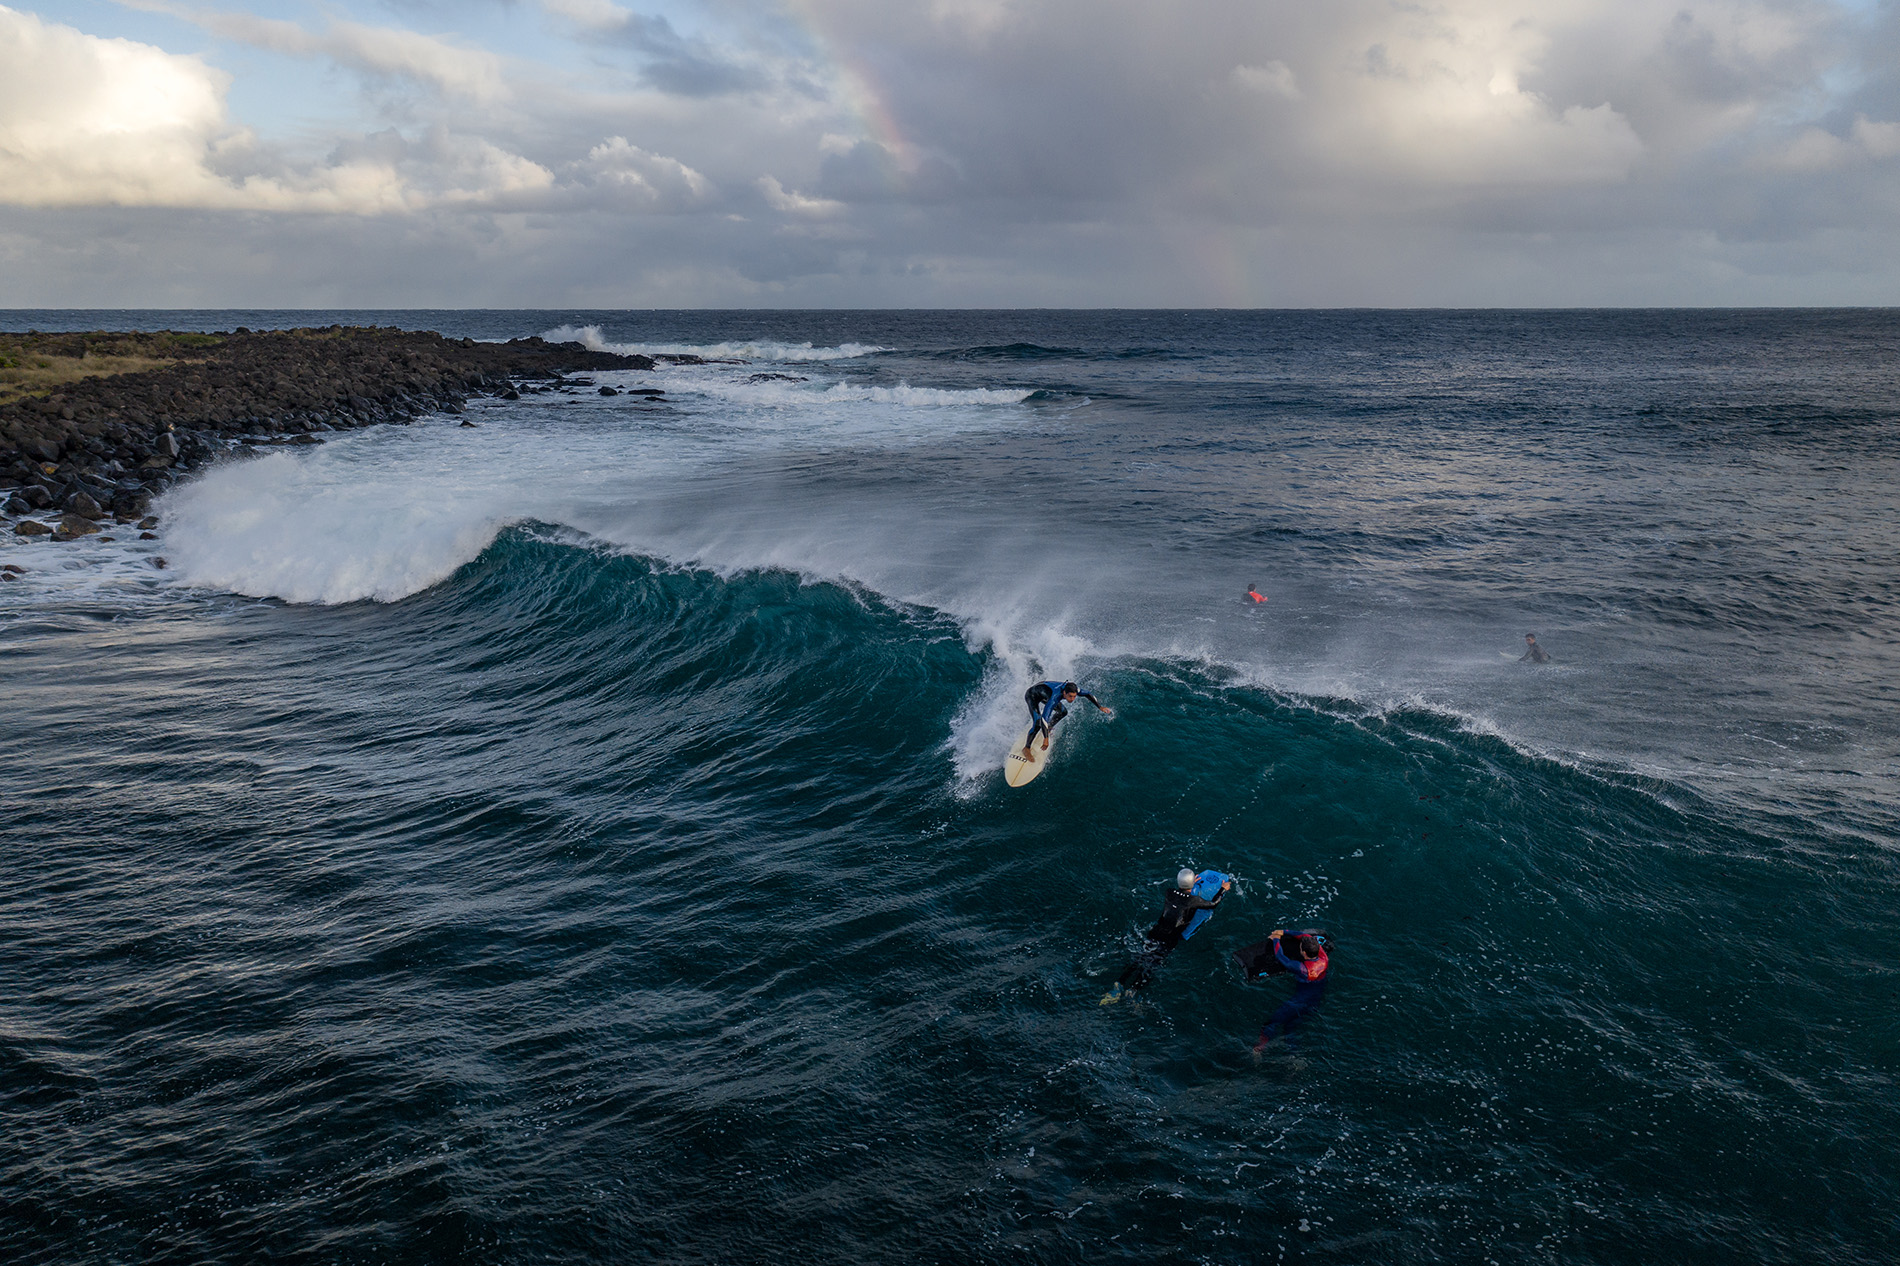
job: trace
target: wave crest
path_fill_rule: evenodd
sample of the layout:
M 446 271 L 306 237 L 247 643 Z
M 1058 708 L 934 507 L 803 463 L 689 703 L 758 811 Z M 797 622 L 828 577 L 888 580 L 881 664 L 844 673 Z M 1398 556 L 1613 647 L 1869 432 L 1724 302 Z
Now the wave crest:
M 754 360 L 796 362 L 817 362 L 857 358 L 891 350 L 875 344 L 847 343 L 832 347 L 819 347 L 809 343 L 786 343 L 769 340 L 733 341 L 705 344 L 663 343 L 615 343 L 607 341 L 599 325 L 576 326 L 563 325 L 544 332 L 542 337 L 549 342 L 578 342 L 592 350 L 624 355 L 673 356 L 695 356 L 710 360 Z

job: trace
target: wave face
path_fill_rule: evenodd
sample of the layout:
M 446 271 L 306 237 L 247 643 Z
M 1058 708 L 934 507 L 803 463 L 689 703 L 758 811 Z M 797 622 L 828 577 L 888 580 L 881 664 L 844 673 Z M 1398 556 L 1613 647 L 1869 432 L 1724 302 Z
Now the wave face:
M 0 902 L 0 1089 L 9 1105 L 0 1247 L 9 1261 L 150 1258 L 1140 1261 L 1885 1260 L 1900 1101 L 1885 1077 L 1884 967 L 1899 927 L 1893 648 L 1868 632 L 1892 609 L 1893 430 L 1882 373 L 1900 318 L 1863 314 L 475 314 L 444 332 L 485 338 L 592 325 L 613 346 L 883 348 L 835 359 L 771 357 L 590 378 L 665 395 L 600 397 L 592 385 L 331 441 L 220 467 L 167 497 L 161 541 L 7 546 L 28 574 L 0 587 L 10 722 L 0 735 L 10 881 Z M 1326 928 L 1336 976 L 1319 1016 L 1256 1063 L 1249 1048 L 1287 986 L 1241 982 L 1228 954 L 1278 926 Z M 1098 1007 L 1181 864 L 1233 872 L 1239 887 L 1135 1003 Z M 1033 681 L 1076 677 L 1116 711 L 1076 708 L 1036 784 L 1010 792 L 998 775 Z M 1540 670 L 1512 662 L 1530 629 L 1556 658 Z M 1831 1199 L 1788 1199 L 1793 1174 Z

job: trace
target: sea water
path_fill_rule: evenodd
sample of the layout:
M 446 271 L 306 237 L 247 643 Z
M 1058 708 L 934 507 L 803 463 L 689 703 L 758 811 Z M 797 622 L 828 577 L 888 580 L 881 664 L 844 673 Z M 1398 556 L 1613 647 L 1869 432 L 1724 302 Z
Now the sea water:
M 1 587 L 0 1252 L 8 1261 L 1325 1262 L 1888 1262 L 1900 1224 L 1900 1091 L 1895 1085 L 1900 806 L 1895 487 L 1900 485 L 1900 314 L 1877 312 L 1252 313 L 10 312 L 11 328 L 228 328 L 367 323 L 705 357 L 468 410 L 214 466 L 164 496 L 158 541 L 0 542 L 24 576 Z M 1287 984 L 1243 982 L 1229 953 L 1279 927 L 1325 929 L 1334 947 L 1327 1001 L 1291 1041 L 1251 1050 Z M 1135 1003 L 1098 1007 L 1181 865 L 1233 872 L 1237 889 Z M 1116 712 L 1077 706 L 1036 783 L 1012 792 L 1000 777 L 1031 684 L 1073 678 Z M 1531 631 L 1552 662 L 1518 663 Z

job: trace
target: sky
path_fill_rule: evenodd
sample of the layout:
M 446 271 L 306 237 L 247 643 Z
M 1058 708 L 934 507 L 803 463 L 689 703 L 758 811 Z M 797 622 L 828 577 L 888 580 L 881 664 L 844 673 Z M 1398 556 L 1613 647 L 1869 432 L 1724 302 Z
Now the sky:
M 1900 303 L 1900 4 L 1811 0 L 1015 0 L 0 0 L 0 307 L 1364 307 L 1886 305 Z

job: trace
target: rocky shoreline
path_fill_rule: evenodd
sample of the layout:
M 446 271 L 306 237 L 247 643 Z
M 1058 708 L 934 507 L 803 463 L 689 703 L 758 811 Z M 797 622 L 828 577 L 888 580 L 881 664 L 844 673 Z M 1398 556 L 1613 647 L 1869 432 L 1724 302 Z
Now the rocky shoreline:
M 513 399 L 587 370 L 652 370 L 657 360 L 691 363 L 698 358 L 627 356 L 533 338 L 491 343 L 395 329 L 332 326 L 320 329 L 179 333 L 0 334 L 0 383 L 14 394 L 0 397 L 0 501 L 15 537 L 67 541 L 98 532 L 107 521 L 151 532 L 151 499 L 180 476 L 240 448 L 276 444 L 319 444 L 330 433 L 411 420 L 429 413 L 461 414 L 468 398 L 484 395 Z M 132 372 L 112 372 L 125 365 L 152 365 Z

